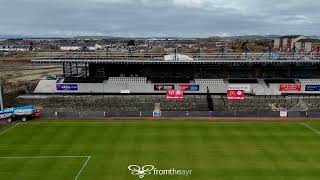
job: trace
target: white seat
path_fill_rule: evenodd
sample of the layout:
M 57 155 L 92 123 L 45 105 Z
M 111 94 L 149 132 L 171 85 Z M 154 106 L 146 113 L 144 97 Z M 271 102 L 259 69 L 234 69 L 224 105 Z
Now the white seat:
M 147 78 L 145 77 L 109 77 L 108 83 L 115 84 L 133 83 L 141 83 L 139 84 L 147 83 Z
M 195 79 L 195 83 L 198 84 L 225 84 L 223 80 L 224 79 Z
M 320 86 L 320 79 L 300 79 L 299 81 L 303 84 L 319 84 Z

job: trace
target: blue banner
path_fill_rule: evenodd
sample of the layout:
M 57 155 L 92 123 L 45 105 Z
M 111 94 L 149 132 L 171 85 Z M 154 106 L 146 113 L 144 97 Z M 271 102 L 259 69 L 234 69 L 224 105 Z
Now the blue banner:
M 199 91 L 200 90 L 200 86 L 198 85 L 190 85 L 188 89 L 186 90 L 189 91 Z
M 153 117 L 161 117 L 161 111 L 153 111 Z
M 306 85 L 305 90 L 306 91 L 320 91 L 320 85 Z
M 0 114 L 0 119 L 5 119 L 10 117 L 14 114 L 12 113 L 6 113 L 4 114 Z
M 9 109 L 0 110 L 0 114 L 14 113 L 12 112 L 14 112 L 14 108 L 7 108 Z
M 78 91 L 78 84 L 56 84 L 56 90 L 59 91 Z
M 200 85 L 188 84 L 179 84 L 180 89 L 184 90 L 185 91 L 199 91 L 200 89 Z
M 2 110 L 0 110 L 0 114 L 8 113 L 12 113 L 16 110 L 26 110 L 33 109 L 33 106 L 31 105 L 27 106 L 25 106 L 14 108 L 9 108 Z
M 280 54 L 276 52 L 272 52 L 271 56 L 272 60 L 276 60 L 280 59 Z

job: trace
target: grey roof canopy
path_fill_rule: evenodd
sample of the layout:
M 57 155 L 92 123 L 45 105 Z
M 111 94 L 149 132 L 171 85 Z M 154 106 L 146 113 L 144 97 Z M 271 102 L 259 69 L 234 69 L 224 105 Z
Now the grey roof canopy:
M 285 52 L 259 53 L 228 53 L 220 54 L 222 53 L 200 54 L 193 54 L 187 53 L 183 54 L 183 57 L 189 57 L 180 61 L 175 59 L 165 59 L 164 56 L 168 57 L 168 54 L 158 53 L 114 53 L 112 54 L 108 52 L 50 52 L 44 53 L 42 52 L 33 54 L 32 61 L 34 63 L 51 63 L 55 64 L 70 63 L 92 63 L 115 64 L 215 64 L 234 63 L 251 64 L 268 63 L 272 64 L 279 63 L 307 63 L 309 64 L 320 63 L 320 54 L 316 53 L 310 53 L 306 54 L 302 53 Z

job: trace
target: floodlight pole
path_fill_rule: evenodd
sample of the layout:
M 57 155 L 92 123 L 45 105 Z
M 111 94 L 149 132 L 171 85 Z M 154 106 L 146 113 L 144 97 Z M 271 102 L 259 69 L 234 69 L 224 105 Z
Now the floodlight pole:
M 0 79 L 0 110 L 3 110 L 4 109 L 3 102 L 2 89 L 2 82 Z

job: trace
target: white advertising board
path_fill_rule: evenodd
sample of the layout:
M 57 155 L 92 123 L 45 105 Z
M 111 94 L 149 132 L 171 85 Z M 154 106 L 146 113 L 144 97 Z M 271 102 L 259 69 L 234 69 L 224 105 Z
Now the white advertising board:
M 251 86 L 248 84 L 229 84 L 228 90 L 242 90 L 246 92 L 246 93 L 250 93 L 251 91 Z
M 281 111 L 280 112 L 280 117 L 287 117 L 288 116 L 288 112 L 283 110 Z

